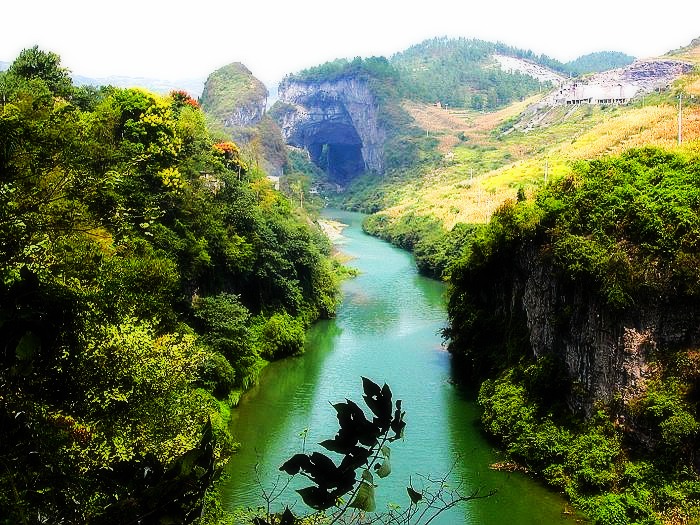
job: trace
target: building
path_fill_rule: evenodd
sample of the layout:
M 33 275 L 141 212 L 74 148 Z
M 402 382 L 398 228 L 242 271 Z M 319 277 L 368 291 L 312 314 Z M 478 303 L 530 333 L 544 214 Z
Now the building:
M 631 84 L 625 84 L 621 83 L 608 85 L 600 84 L 581 84 L 576 82 L 560 88 L 557 98 L 559 103 L 569 105 L 592 104 L 610 105 L 627 104 L 638 92 L 639 88 Z

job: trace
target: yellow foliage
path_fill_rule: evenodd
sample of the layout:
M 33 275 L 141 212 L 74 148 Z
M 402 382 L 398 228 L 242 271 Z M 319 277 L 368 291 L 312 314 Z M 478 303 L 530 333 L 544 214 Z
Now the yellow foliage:
M 432 125 L 443 133 L 451 133 L 460 128 L 469 138 L 468 145 L 455 145 L 444 137 L 439 137 L 442 149 L 449 145 L 444 165 L 432 169 L 419 179 L 392 189 L 392 194 L 397 197 L 397 204 L 383 211 L 390 219 L 409 213 L 437 218 L 448 229 L 459 223 L 486 223 L 496 208 L 506 199 L 516 197 L 518 187 L 523 187 L 528 195 L 544 182 L 566 174 L 574 161 L 619 153 L 630 148 L 656 146 L 673 149 L 678 148 L 678 106 L 669 104 L 641 106 L 604 107 L 588 106 L 555 108 L 548 113 L 546 126 L 522 132 L 493 136 L 494 129 L 521 107 L 512 106 L 498 113 L 482 115 L 472 112 L 453 114 L 436 107 L 422 107 L 415 104 L 405 106 L 422 126 Z M 691 102 L 683 108 L 682 120 L 683 150 L 700 150 L 700 106 Z M 700 88 L 700 80 L 691 77 L 682 89 L 688 94 Z M 490 171 L 479 173 L 479 162 L 486 165 L 502 165 Z
M 158 174 L 163 184 L 163 186 L 169 189 L 174 193 L 181 193 L 184 186 L 184 180 L 182 176 L 177 168 L 166 168 L 161 170 Z

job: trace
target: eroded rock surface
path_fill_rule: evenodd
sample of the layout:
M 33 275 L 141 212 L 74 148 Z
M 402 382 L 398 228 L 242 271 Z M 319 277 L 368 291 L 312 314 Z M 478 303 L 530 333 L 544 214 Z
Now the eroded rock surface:
M 624 405 L 637 398 L 644 392 L 647 379 L 655 375 L 655 352 L 662 348 L 690 348 L 700 346 L 700 309 L 695 305 L 679 305 L 678 301 L 659 297 L 655 304 L 642 304 L 619 311 L 611 310 L 602 300 L 583 285 L 564 284 L 547 263 L 531 249 L 525 249 L 518 258 L 518 270 L 503 282 L 510 283 L 501 292 L 507 303 L 504 307 L 524 312 L 528 328 L 530 345 L 535 356 L 554 354 L 563 362 L 574 385 L 569 404 L 576 411 L 591 412 L 598 401 L 610 403 L 618 396 Z
M 315 163 L 323 168 L 339 182 L 346 182 L 356 175 L 365 171 L 372 171 L 380 174 L 384 172 L 384 144 L 386 140 L 386 132 L 379 122 L 377 101 L 366 79 L 349 76 L 334 80 L 304 81 L 289 79 L 282 82 L 279 89 L 280 102 L 275 113 L 275 118 L 281 129 L 287 144 L 307 150 Z

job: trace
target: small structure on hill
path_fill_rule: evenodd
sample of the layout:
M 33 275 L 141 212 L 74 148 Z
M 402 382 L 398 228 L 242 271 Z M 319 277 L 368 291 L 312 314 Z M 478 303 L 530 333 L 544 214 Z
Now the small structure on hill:
M 594 74 L 583 80 L 575 80 L 563 83 L 539 103 L 544 106 L 574 105 L 589 104 L 610 105 L 627 104 L 636 96 L 661 89 L 666 89 L 676 78 L 692 70 L 692 64 L 686 62 L 664 58 L 639 60 L 625 67 Z
M 562 87 L 557 98 L 558 103 L 567 105 L 590 104 L 614 105 L 621 104 L 627 104 L 638 92 L 639 88 L 631 84 L 621 83 L 614 85 L 586 84 L 573 83 Z

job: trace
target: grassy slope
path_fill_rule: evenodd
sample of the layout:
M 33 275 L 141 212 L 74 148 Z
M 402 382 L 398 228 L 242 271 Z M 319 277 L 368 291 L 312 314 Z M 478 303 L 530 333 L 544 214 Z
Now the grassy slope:
M 527 104 L 533 102 L 537 96 L 494 113 L 483 114 L 466 110 L 448 110 L 412 102 L 404 105 L 420 127 L 438 140 L 443 159 L 439 165 L 425 172 L 421 178 L 407 183 L 403 181 L 388 185 L 385 192 L 392 194 L 396 204 L 382 212 L 393 219 L 408 213 L 437 218 L 448 230 L 458 222 L 473 223 L 487 222 L 495 208 L 507 198 L 514 198 L 521 185 L 529 193 L 542 184 L 546 174 L 550 179 L 566 172 L 573 161 L 619 152 L 631 147 L 651 145 L 677 149 L 677 108 L 673 94 L 650 95 L 633 105 L 618 107 L 583 106 L 554 108 L 539 112 L 528 120 L 539 120 L 542 125 L 526 132 L 515 129 L 511 126 Z M 698 148 L 696 143 L 700 136 L 700 100 L 689 99 L 683 110 L 683 148 Z M 700 74 L 686 76 L 677 85 L 688 95 L 700 95 Z

